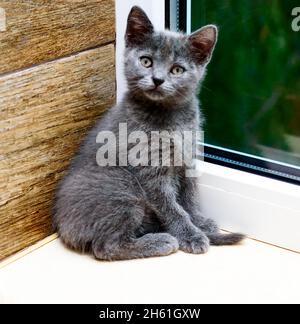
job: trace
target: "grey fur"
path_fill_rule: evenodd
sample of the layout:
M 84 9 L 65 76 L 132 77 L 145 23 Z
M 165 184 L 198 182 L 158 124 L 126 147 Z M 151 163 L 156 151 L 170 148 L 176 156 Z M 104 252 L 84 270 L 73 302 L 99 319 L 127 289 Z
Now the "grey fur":
M 91 252 L 96 258 L 104 260 L 118 260 L 167 255 L 179 249 L 191 253 L 205 253 L 211 244 L 236 244 L 244 237 L 239 234 L 220 234 L 215 222 L 202 216 L 198 202 L 198 179 L 185 177 L 185 167 L 99 167 L 96 162 L 96 153 L 99 146 L 96 142 L 97 133 L 104 130 L 112 131 L 118 136 L 119 123 L 127 122 L 129 130 L 142 130 L 148 134 L 154 130 L 158 131 L 162 130 L 175 131 L 198 130 L 200 123 L 199 104 L 196 96 L 199 84 L 203 77 L 217 39 L 217 30 L 215 26 L 204 27 L 189 37 L 182 34 L 172 34 L 168 32 L 155 32 L 145 13 L 139 7 L 134 7 L 129 15 L 126 36 L 125 71 L 129 89 L 122 102 L 111 109 L 100 119 L 85 139 L 66 172 L 57 189 L 53 211 L 53 223 L 64 243 L 70 247 L 82 251 Z M 174 62 L 185 68 L 185 72 L 178 76 L 171 75 L 170 70 Z M 140 56 L 150 56 L 153 60 L 153 67 L 146 69 L 140 62 Z M 153 77 L 165 80 L 162 84 L 154 90 Z

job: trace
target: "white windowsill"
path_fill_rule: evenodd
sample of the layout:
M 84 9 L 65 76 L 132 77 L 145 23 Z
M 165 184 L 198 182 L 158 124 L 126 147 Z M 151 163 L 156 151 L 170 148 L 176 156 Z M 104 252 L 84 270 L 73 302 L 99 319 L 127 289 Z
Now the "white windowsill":
M 300 252 L 300 237 L 299 233 L 300 223 L 300 187 L 298 186 L 241 171 L 228 168 L 204 162 L 199 162 L 199 167 L 203 172 L 202 176 L 199 178 L 201 190 L 201 204 L 204 215 L 215 219 L 222 228 L 231 231 L 240 231 L 253 238 L 299 252 Z
M 212 247 L 206 255 L 194 255 L 178 252 L 167 257 L 115 262 L 104 262 L 98 261 L 89 256 L 80 254 L 66 249 L 59 240 L 55 240 L 34 251 L 27 255 L 1 268 L 0 262 L 0 303 L 91 303 L 96 304 L 125 303 L 175 303 L 180 304 L 191 303 L 300 303 L 299 254 L 248 239 L 241 246 L 223 247 Z

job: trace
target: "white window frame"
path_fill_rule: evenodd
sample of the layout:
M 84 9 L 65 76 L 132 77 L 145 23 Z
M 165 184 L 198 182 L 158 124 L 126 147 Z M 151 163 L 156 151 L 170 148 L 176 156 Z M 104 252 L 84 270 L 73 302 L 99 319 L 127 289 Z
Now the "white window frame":
M 199 179 L 201 191 L 201 204 L 203 213 L 208 217 L 215 219 L 224 230 L 242 232 L 252 238 L 295 251 L 300 252 L 300 186 L 295 185 L 253 174 L 205 162 L 199 162 L 199 166 L 203 172 Z M 150 18 L 156 29 L 163 30 L 165 23 L 165 0 L 116 0 L 116 63 L 117 85 L 117 100 L 120 101 L 126 89 L 126 82 L 123 75 L 123 66 L 124 36 L 128 14 L 132 5 L 137 5 L 143 8 Z M 190 5 L 190 0 L 188 0 L 188 9 Z

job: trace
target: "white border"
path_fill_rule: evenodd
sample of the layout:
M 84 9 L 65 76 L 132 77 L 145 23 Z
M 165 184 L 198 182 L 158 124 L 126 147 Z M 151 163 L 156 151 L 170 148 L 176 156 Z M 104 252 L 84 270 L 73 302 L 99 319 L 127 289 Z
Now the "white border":
M 300 252 L 300 187 L 290 184 L 245 172 L 207 163 L 199 162 L 199 166 L 203 170 L 203 174 L 200 178 L 201 198 L 201 204 L 204 215 L 216 219 L 223 229 L 242 232 L 253 238 L 296 251 Z M 117 35 L 116 58 L 118 102 L 126 89 L 125 81 L 123 75 L 122 61 L 124 46 L 124 34 L 128 13 L 133 5 L 140 5 L 147 13 L 157 29 L 164 29 L 165 19 L 165 13 L 164 0 L 116 0 L 116 21 Z

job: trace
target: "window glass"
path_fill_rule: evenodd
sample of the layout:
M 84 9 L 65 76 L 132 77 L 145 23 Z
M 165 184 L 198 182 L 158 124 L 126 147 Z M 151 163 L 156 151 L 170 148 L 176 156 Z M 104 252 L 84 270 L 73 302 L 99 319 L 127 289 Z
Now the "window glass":
M 191 23 L 192 31 L 206 24 L 215 23 L 219 28 L 219 40 L 205 80 L 203 84 L 200 96 L 202 110 L 206 120 L 205 127 L 205 141 L 209 144 L 290 164 L 296 167 L 300 167 L 300 31 L 296 31 L 300 22 L 296 22 L 300 12 L 293 8 L 300 7 L 300 2 L 296 0 L 253 0 L 249 1 L 233 0 L 191 0 L 191 11 L 188 15 Z

